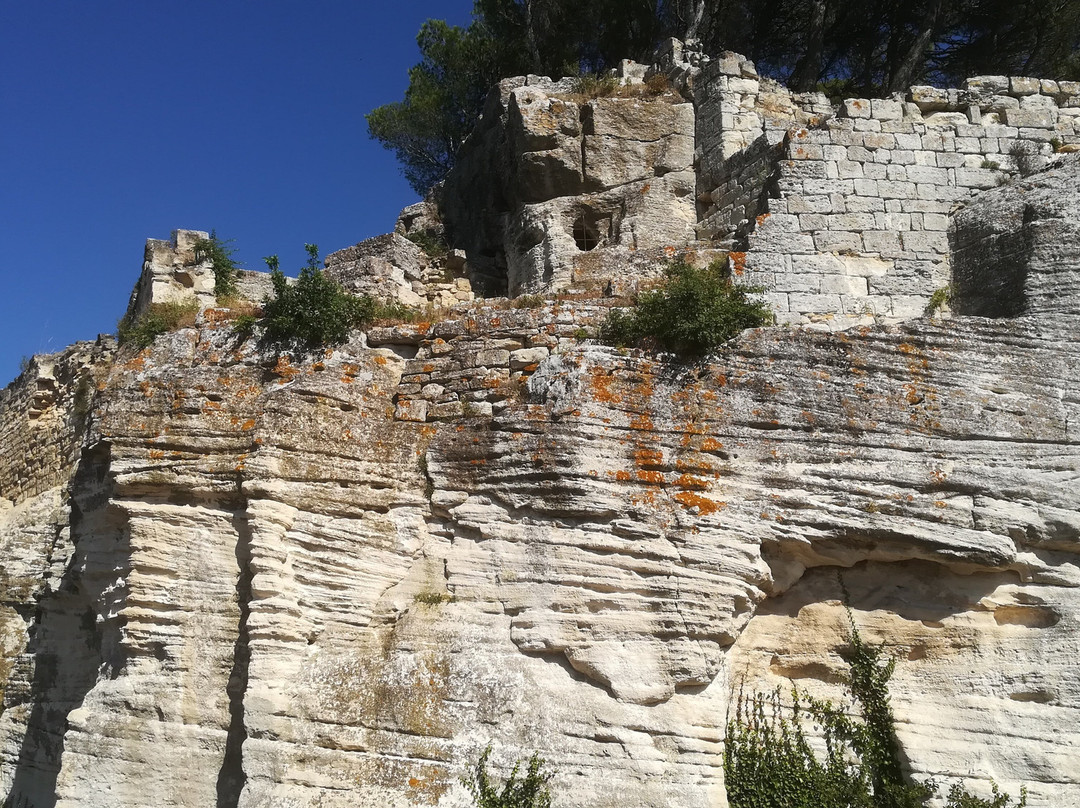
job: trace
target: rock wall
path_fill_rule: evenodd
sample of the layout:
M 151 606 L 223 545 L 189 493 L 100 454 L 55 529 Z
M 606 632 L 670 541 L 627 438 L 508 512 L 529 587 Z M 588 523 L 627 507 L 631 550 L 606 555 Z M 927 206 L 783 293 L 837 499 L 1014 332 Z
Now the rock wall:
M 899 659 L 892 688 L 899 738 L 911 773 L 989 794 L 991 778 L 1033 807 L 1080 805 L 1080 160 L 1058 158 L 1053 168 L 968 198 L 945 216 L 945 252 L 915 259 L 952 272 L 953 318 L 919 317 L 915 307 L 842 330 L 786 324 L 745 332 L 696 365 L 597 345 L 589 337 L 616 298 L 601 295 L 648 273 L 645 262 L 678 251 L 624 243 L 571 252 L 551 235 L 552 278 L 595 284 L 588 295 L 519 298 L 518 303 L 457 300 L 435 322 L 381 326 L 304 357 L 280 354 L 230 331 L 227 312 L 204 307 L 195 325 L 118 352 L 110 339 L 39 358 L 0 395 L 0 793 L 11 807 L 462 808 L 471 803 L 459 778 L 489 742 L 498 768 L 538 751 L 557 771 L 553 786 L 561 806 L 724 807 L 723 728 L 737 694 L 793 682 L 809 694 L 838 699 L 846 638 L 845 592 L 859 630 Z M 923 120 L 850 117 L 718 145 L 746 199 L 768 205 L 729 236 L 747 238 L 733 269 L 748 278 L 781 254 L 790 275 L 823 290 L 820 275 L 900 281 L 903 257 L 847 254 L 818 245 L 799 212 L 778 207 L 813 196 L 805 182 L 845 182 L 815 137 L 915 136 Z M 490 264 L 465 255 L 471 282 L 498 280 L 498 251 L 525 218 L 640 193 L 648 177 L 592 192 L 483 210 L 461 208 L 453 223 L 428 204 L 405 211 L 398 235 L 341 251 L 328 269 L 354 290 L 428 303 L 449 290 L 437 288 L 437 264 L 401 235 L 478 226 Z M 605 131 L 647 132 L 628 117 L 625 126 L 587 132 L 583 116 L 659 115 L 661 133 L 691 106 L 673 95 L 574 101 L 538 79 L 504 85 L 477 139 L 491 144 L 515 131 L 533 145 L 515 170 L 560 176 L 561 137 L 600 154 Z M 752 82 L 745 60 L 723 57 L 721 67 L 683 52 L 667 72 L 680 94 L 707 88 L 711 71 Z M 684 133 L 644 139 L 634 165 L 651 166 L 652 178 L 693 179 L 684 168 L 656 174 L 668 149 L 682 153 Z M 179 240 L 153 249 L 160 267 L 188 267 Z M 616 232 L 639 234 L 641 210 L 628 206 Z M 678 236 L 707 261 L 721 242 Z M 810 149 L 752 179 L 780 150 Z M 510 187 L 492 179 L 477 198 L 494 199 Z M 798 316 L 846 315 L 814 306 Z M 637 82 L 650 78 L 632 64 L 623 71 Z
M 636 78 L 609 97 L 589 98 L 576 93 L 574 82 L 529 77 L 504 81 L 493 92 L 480 125 L 465 145 L 441 192 L 440 207 L 451 242 L 466 252 L 471 280 L 484 294 L 517 294 L 577 288 L 590 281 L 588 255 L 599 248 L 621 248 L 622 252 L 688 244 L 694 237 L 695 213 L 694 106 L 671 89 L 649 87 Z

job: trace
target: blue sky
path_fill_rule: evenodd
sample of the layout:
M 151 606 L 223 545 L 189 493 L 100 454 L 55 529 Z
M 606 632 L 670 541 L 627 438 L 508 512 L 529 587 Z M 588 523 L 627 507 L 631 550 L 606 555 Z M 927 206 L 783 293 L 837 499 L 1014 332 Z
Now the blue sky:
M 245 267 L 262 269 L 261 255 L 280 254 L 283 268 L 294 273 L 304 262 L 304 242 L 318 243 L 324 254 L 390 230 L 401 208 L 416 201 L 391 154 L 368 139 L 363 115 L 375 106 L 402 98 L 409 68 L 420 57 L 414 39 L 422 21 L 432 16 L 467 25 L 472 0 L 307 0 L 47 0 L 7 0 L 0 8 L 0 387 L 17 376 L 21 356 L 60 350 L 71 342 L 114 331 L 140 270 L 145 238 L 168 238 L 173 228 L 213 229 L 232 240 Z

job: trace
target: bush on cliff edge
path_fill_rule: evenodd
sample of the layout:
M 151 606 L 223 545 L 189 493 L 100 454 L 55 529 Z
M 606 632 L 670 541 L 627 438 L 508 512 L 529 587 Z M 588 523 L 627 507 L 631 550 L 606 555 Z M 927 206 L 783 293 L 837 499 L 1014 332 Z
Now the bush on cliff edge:
M 608 344 L 623 347 L 650 347 L 692 357 L 704 355 L 743 330 L 773 323 L 774 317 L 765 303 L 751 296 L 760 289 L 732 283 L 726 261 L 715 261 L 704 268 L 693 267 L 685 258 L 679 258 L 667 266 L 663 283 L 655 289 L 639 295 L 633 308 L 628 311 L 613 309 L 601 327 L 600 339 Z
M 301 269 L 295 283 L 290 284 L 280 269 L 278 256 L 264 258 L 270 270 L 274 295 L 264 302 L 262 323 L 265 328 L 263 339 L 266 343 L 277 347 L 305 350 L 344 342 L 352 329 L 361 327 L 379 319 L 411 319 L 416 313 L 401 304 L 384 304 L 367 295 L 357 296 L 351 295 L 321 269 L 317 244 L 305 244 L 309 262 Z M 254 323 L 245 322 L 243 326 L 250 328 Z

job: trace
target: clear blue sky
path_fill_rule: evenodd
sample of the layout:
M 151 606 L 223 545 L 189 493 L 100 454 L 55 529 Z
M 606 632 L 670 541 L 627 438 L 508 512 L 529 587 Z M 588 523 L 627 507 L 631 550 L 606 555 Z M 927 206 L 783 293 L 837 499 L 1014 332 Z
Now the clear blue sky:
M 304 242 L 316 242 L 325 254 L 392 229 L 399 209 L 416 201 L 391 154 L 368 139 L 364 116 L 372 107 L 402 98 L 410 66 L 419 60 L 415 37 L 422 21 L 432 16 L 467 25 L 472 0 L 93 0 L 5 0 L 0 11 L 0 388 L 16 376 L 21 356 L 56 351 L 77 340 L 113 331 L 140 271 L 145 238 L 167 238 L 175 228 L 216 229 L 220 237 L 234 239 L 239 259 L 249 268 L 262 269 L 261 255 L 280 254 L 283 268 L 294 273 L 304 261 Z

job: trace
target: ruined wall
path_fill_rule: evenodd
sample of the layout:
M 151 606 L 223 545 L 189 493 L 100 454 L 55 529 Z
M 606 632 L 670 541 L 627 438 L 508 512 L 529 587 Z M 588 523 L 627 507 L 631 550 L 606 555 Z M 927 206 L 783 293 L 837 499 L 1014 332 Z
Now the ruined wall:
M 101 381 L 117 345 L 112 337 L 102 336 L 95 342 L 79 342 L 60 353 L 35 355 L 22 374 L 0 392 L 0 497 L 16 503 L 64 483 L 69 478 L 78 456 L 92 397 Z
M 751 63 L 729 54 L 705 67 L 695 86 L 698 106 L 699 199 L 704 206 L 698 235 L 720 239 L 746 235 L 747 253 L 737 255 L 737 268 L 747 282 L 766 287 L 768 299 L 782 322 L 819 323 L 835 329 L 885 319 L 905 319 L 921 315 L 935 290 L 950 283 L 947 230 L 949 213 L 976 193 L 1037 170 L 1058 159 L 1050 142 L 1066 147 L 1080 143 L 1080 83 L 1009 77 L 981 77 L 968 80 L 962 89 L 912 88 L 906 95 L 885 99 L 848 99 L 836 110 L 819 94 L 797 94 L 758 78 Z

